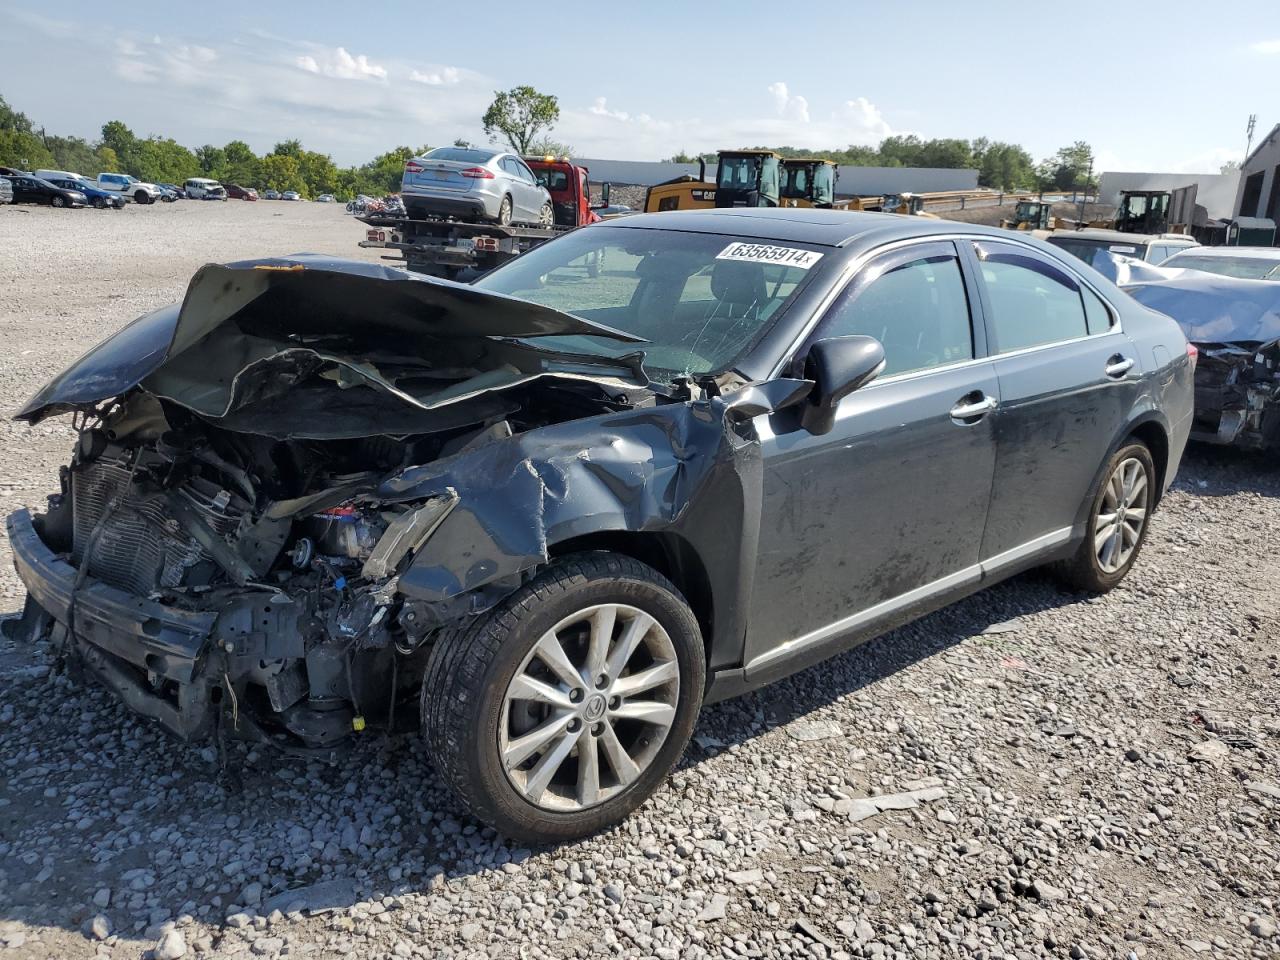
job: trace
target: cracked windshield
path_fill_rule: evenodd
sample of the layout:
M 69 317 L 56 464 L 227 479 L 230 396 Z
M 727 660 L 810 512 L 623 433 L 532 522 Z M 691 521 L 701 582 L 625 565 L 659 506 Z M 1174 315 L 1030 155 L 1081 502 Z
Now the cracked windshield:
M 730 367 L 774 321 L 821 254 L 808 253 L 801 266 L 766 261 L 811 250 L 798 244 L 785 248 L 754 245 L 726 235 L 622 230 L 585 230 L 534 250 L 476 282 L 476 286 L 525 299 L 645 338 L 646 344 L 629 344 L 592 336 L 539 337 L 537 343 L 554 349 L 597 355 L 619 356 L 641 350 L 645 353 L 645 368 L 653 378 L 713 373 Z M 747 247 L 746 260 L 737 250 Z

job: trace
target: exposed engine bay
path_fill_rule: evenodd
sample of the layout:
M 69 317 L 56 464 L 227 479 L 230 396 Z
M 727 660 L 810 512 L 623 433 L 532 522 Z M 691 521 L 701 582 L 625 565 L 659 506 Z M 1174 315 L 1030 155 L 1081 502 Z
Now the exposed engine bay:
M 30 421 L 72 410 L 80 440 L 44 515 L 19 511 L 8 519 L 18 568 L 30 592 L 27 608 L 9 635 L 49 636 L 134 707 L 185 738 L 205 737 L 229 723 L 229 732 L 295 747 L 327 750 L 367 723 L 394 722 L 396 701 L 417 687 L 431 638 L 456 613 L 477 613 L 519 583 L 484 557 L 460 557 L 457 580 L 436 593 L 461 599 L 445 608 L 421 587 L 411 596 L 400 591 L 400 575 L 465 496 L 437 466 L 475 455 L 489 446 L 514 445 L 531 429 L 664 403 L 644 378 L 638 356 L 598 362 L 541 350 L 531 338 L 543 333 L 576 332 L 627 340 L 627 336 L 554 311 L 451 284 L 403 279 L 373 265 L 317 264 L 300 257 L 299 262 L 208 267 L 196 275 L 183 306 L 144 317 L 87 355 L 33 399 L 19 416 Z M 375 322 L 350 330 L 348 306 L 376 293 L 386 305 Z M 531 472 L 526 453 L 510 458 L 516 477 Z M 439 328 L 423 333 L 421 319 L 435 309 Z M 285 308 L 305 319 L 284 325 L 276 312 Z M 490 594 L 471 592 L 468 577 L 483 580 Z M 503 536 L 496 523 L 480 524 L 495 541 Z M 518 517 L 538 509 L 513 503 Z M 484 335 L 462 330 L 471 319 Z

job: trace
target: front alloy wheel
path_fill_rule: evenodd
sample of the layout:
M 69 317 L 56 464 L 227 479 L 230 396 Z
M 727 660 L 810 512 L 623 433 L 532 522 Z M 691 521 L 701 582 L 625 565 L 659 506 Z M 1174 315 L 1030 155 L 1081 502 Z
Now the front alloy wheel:
M 539 638 L 516 671 L 505 692 L 499 729 L 499 747 L 506 773 L 513 786 L 529 803 L 546 810 L 581 810 L 603 803 L 633 784 L 656 757 L 674 722 L 681 676 L 674 646 L 664 627 L 644 611 L 626 604 L 601 604 L 573 613 Z
M 679 591 L 655 569 L 623 555 L 598 550 L 556 560 L 486 614 L 438 636 L 431 651 L 422 688 L 421 727 L 438 773 L 473 814 L 509 837 L 541 843 L 578 838 L 622 820 L 659 788 L 691 737 L 706 680 L 701 630 Z

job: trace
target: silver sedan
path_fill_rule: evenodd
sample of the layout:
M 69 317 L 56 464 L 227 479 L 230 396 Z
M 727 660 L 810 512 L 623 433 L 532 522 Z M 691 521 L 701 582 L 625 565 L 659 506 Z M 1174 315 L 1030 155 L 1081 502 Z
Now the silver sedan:
M 416 219 L 428 219 L 441 216 L 467 220 L 480 220 L 501 224 L 526 223 L 549 227 L 554 223 L 551 197 L 522 159 L 514 154 L 484 149 L 441 147 L 407 161 L 404 168 L 401 191 L 409 217 Z

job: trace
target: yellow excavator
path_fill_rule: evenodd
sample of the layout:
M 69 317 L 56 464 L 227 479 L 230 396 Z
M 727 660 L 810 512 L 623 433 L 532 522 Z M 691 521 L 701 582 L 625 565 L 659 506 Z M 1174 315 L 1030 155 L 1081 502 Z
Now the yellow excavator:
M 723 207 L 775 207 L 780 205 L 781 156 L 772 151 L 764 150 L 719 151 L 717 158 L 717 174 L 715 183 L 706 180 L 706 161 L 701 159 L 698 178 L 687 175 L 650 187 L 646 193 L 645 212 Z
M 1046 201 L 1023 199 L 1015 204 L 1013 219 L 1001 219 L 1000 227 L 1016 231 L 1053 230 L 1057 225 L 1057 220 L 1052 214 L 1052 203 Z

